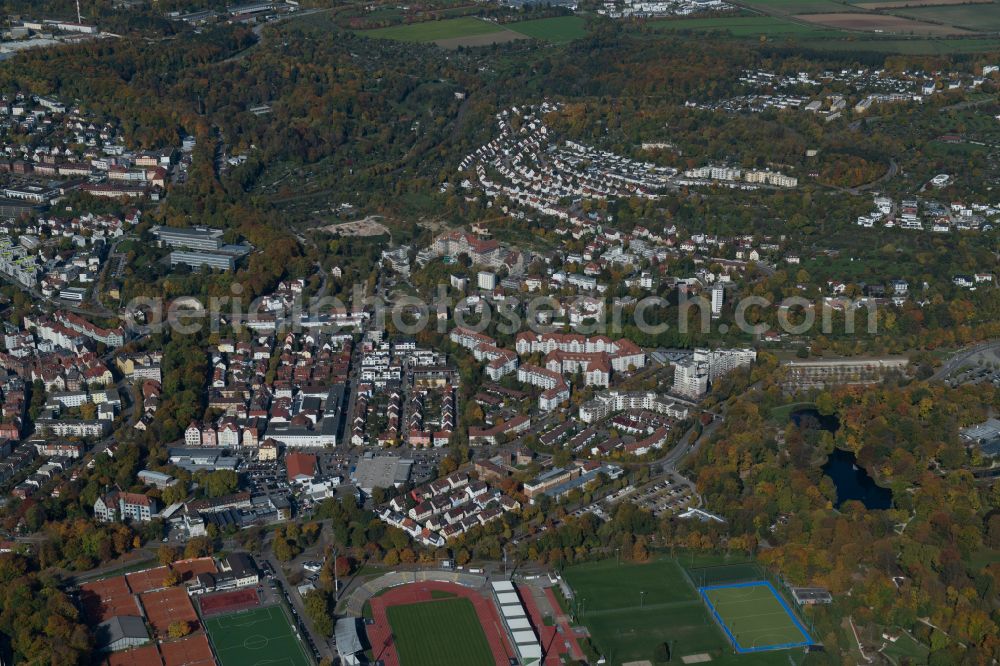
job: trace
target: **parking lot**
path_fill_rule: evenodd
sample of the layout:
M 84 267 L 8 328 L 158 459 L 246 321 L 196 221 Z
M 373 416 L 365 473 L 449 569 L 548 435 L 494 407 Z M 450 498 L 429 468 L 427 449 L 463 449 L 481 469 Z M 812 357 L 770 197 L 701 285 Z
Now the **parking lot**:
M 951 387 L 989 383 L 1000 388 L 1000 358 L 996 361 L 990 363 L 982 359 L 981 364 L 969 365 L 964 366 L 956 371 L 953 375 L 949 377 L 946 383 Z M 989 355 L 994 355 L 991 351 Z
M 625 488 L 608 499 L 613 503 L 627 498 L 629 502 L 648 510 L 656 516 L 675 514 L 680 512 L 689 506 L 694 498 L 693 492 L 688 484 L 672 477 L 664 477 L 638 489 Z
M 955 357 L 945 362 L 936 374 L 946 384 L 951 387 L 989 383 L 1000 387 L 1000 343 L 994 342 L 986 342 L 958 352 Z
M 247 488 L 254 494 L 264 494 L 268 492 L 289 491 L 289 486 L 283 466 L 276 462 L 258 462 L 254 461 L 243 466 L 239 471 L 246 476 Z

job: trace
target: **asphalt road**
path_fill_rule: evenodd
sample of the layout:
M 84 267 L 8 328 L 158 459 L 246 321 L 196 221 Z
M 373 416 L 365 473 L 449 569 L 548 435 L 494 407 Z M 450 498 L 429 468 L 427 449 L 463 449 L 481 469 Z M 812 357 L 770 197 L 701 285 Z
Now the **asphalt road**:
M 1000 340 L 988 341 L 990 342 L 981 343 L 965 349 L 959 352 L 943 364 L 929 379 L 929 381 L 939 381 L 945 378 L 964 364 L 976 355 L 984 351 L 993 350 L 1000 350 Z
M 294 619 L 300 622 L 300 626 L 304 627 L 314 647 L 319 651 L 321 658 L 329 658 L 332 662 L 337 656 L 330 646 L 330 636 L 322 636 L 317 633 L 305 615 L 304 604 L 296 586 L 289 583 L 281 564 L 274 556 L 270 541 L 263 547 L 266 556 L 262 558 L 268 562 L 275 573 L 275 577 L 280 583 L 287 600 L 295 612 Z

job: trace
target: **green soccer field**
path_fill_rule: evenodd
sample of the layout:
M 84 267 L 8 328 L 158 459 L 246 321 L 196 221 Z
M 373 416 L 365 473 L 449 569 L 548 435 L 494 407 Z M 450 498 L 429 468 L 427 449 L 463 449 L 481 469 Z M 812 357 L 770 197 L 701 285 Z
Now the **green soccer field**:
M 387 618 L 392 628 L 395 647 L 402 666 L 494 666 L 494 661 L 489 644 L 471 601 L 463 597 L 388 607 Z
M 288 618 L 279 606 L 271 606 L 205 619 L 205 626 L 221 666 L 310 666 L 310 661 Z
M 644 564 L 618 563 L 614 560 L 583 564 L 566 569 L 563 575 L 575 594 L 575 605 L 578 619 L 587 626 L 598 649 L 614 664 L 651 659 L 657 645 L 672 642 L 679 656 L 710 652 L 715 659 L 732 652 L 724 635 L 709 614 L 706 606 L 684 576 L 681 568 L 674 559 L 665 558 Z
M 688 582 L 678 561 L 667 557 L 642 564 L 623 562 L 619 565 L 616 560 L 588 563 L 567 568 L 562 574 L 576 595 L 570 609 L 575 611 L 580 623 L 587 627 L 597 648 L 612 665 L 652 659 L 658 646 L 667 643 L 671 644 L 677 657 L 706 654 L 711 657 L 713 666 L 788 666 L 787 653 L 769 652 L 735 654 L 729 640 L 694 587 Z M 691 563 L 701 566 L 730 563 L 725 557 L 705 557 Z
M 582 611 L 589 613 L 643 606 L 647 607 L 666 602 L 689 601 L 700 605 L 697 593 L 687 582 L 679 565 L 673 559 L 665 558 L 642 564 L 624 562 L 619 565 L 613 560 L 584 564 L 568 568 L 564 574 L 575 593 L 578 606 L 583 605 Z
M 799 628 L 787 609 L 768 585 L 762 583 L 702 589 L 702 593 L 735 640 L 738 649 L 749 651 L 809 643 L 809 637 Z

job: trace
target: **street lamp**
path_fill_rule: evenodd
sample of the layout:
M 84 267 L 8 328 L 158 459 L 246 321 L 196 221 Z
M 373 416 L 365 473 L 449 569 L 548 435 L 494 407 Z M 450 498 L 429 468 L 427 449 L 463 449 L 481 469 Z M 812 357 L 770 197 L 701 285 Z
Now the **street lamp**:
M 337 571 L 337 548 L 335 547 L 332 552 L 333 560 L 333 569 L 335 581 L 334 596 L 335 606 L 339 596 L 339 581 Z
M 644 599 L 645 591 L 640 591 L 640 607 L 641 609 L 644 605 Z

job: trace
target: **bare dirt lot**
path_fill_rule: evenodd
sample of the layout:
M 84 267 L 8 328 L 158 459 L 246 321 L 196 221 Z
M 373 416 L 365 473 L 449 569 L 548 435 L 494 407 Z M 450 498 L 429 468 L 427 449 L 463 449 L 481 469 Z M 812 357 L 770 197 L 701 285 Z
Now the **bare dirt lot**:
M 361 237 L 385 235 L 390 233 L 388 228 L 380 222 L 381 217 L 377 216 L 370 216 L 363 219 L 359 220 L 329 225 L 321 229 L 329 233 L 338 233 L 342 236 L 352 236 Z
M 953 5 L 978 4 L 992 4 L 993 0 L 886 0 L 878 2 L 864 2 L 852 3 L 857 7 L 868 10 L 888 9 L 922 7 Z
M 505 43 L 522 39 L 528 39 L 528 36 L 509 30 L 503 30 L 486 34 L 474 35 L 445 39 L 437 40 L 433 43 L 442 48 L 455 49 L 461 47 L 470 47 L 485 46 L 494 44 Z
M 971 35 L 975 33 L 971 31 L 951 26 L 933 24 L 890 15 L 850 13 L 831 13 L 821 14 L 798 15 L 792 18 L 797 20 L 839 29 L 907 35 L 936 36 Z

